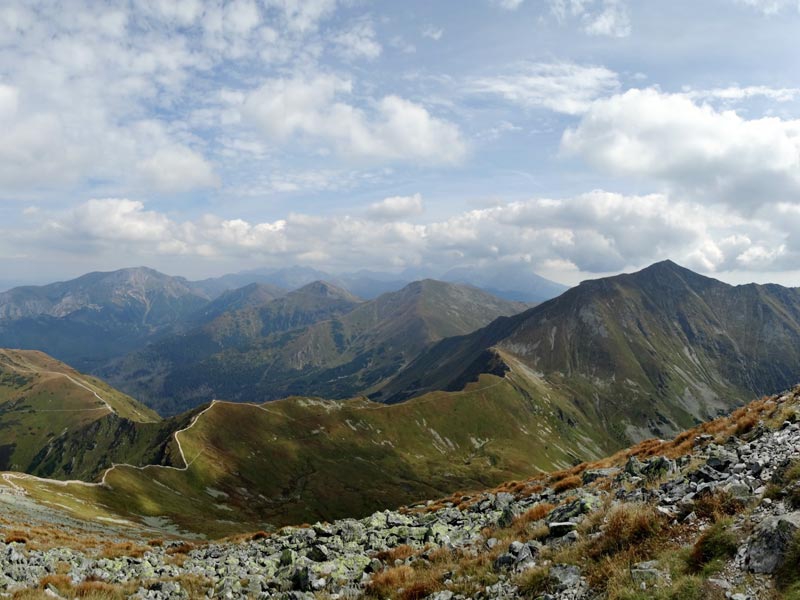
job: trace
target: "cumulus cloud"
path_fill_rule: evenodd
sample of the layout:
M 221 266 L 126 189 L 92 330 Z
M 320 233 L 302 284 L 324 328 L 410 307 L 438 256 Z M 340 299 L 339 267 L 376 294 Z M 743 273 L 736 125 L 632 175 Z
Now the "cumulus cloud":
M 335 75 L 317 74 L 310 77 L 279 78 L 269 80 L 245 99 L 242 109 L 245 117 L 251 119 L 268 137 L 285 140 L 291 137 L 299 137 L 330 144 L 342 155 L 360 158 L 456 163 L 463 159 L 467 151 L 466 143 L 456 125 L 431 115 L 425 107 L 394 95 L 385 96 L 376 102 L 373 110 L 368 112 L 345 101 L 353 92 L 353 82 Z
M 600 169 L 619 175 L 631 175 L 664 183 L 676 194 L 703 200 L 728 204 L 749 213 L 767 203 L 795 200 L 800 192 L 800 121 L 772 117 L 746 119 L 731 111 L 719 111 L 709 105 L 699 104 L 680 94 L 667 94 L 654 89 L 633 90 L 593 103 L 577 126 L 566 131 L 561 139 L 564 152 L 581 156 Z
M 316 30 L 320 22 L 331 15 L 336 8 L 337 0 L 264 0 L 264 5 L 280 10 L 283 18 L 289 29 L 299 32 L 306 32 Z
M 367 210 L 368 217 L 376 220 L 391 221 L 395 221 L 421 214 L 424 209 L 421 195 L 418 193 L 411 196 L 400 196 L 390 197 L 370 205 Z
M 67 185 L 88 187 L 100 182 L 115 193 L 181 190 L 217 185 L 210 162 L 220 155 L 209 150 L 215 139 L 246 138 L 229 106 L 207 90 L 220 88 L 218 73 L 225 72 L 226 83 L 242 94 L 257 87 L 265 69 L 279 69 L 288 62 L 314 62 L 322 49 L 319 26 L 334 14 L 337 0 L 191 0 L 96 3 L 88 0 L 74 0 L 57 11 L 45 0 L 7 0 L 0 9 L 0 62 L 5 66 L 0 81 L 0 194 L 4 197 L 37 196 Z M 372 57 L 380 50 L 369 26 L 359 21 L 351 32 L 337 41 L 354 53 Z
M 52 222 L 52 226 L 68 235 L 113 243 L 138 242 L 151 242 L 162 243 L 171 241 L 173 224 L 166 216 L 157 212 L 145 210 L 143 202 L 124 199 L 106 199 L 102 200 L 92 199 L 76 208 L 60 221 Z
M 469 83 L 469 90 L 475 93 L 499 95 L 508 101 L 528 108 L 541 107 L 567 114 L 579 114 L 585 112 L 593 101 L 599 97 L 615 92 L 619 89 L 619 80 L 617 74 L 607 68 L 599 66 L 586 66 L 568 62 L 542 63 L 521 63 L 510 73 L 490 77 L 476 78 Z
M 600 190 L 567 198 L 537 198 L 463 212 L 442 220 L 412 223 L 405 219 L 420 214 L 423 200 L 418 195 L 385 199 L 370 206 L 362 219 L 356 216 L 323 216 L 293 213 L 274 220 L 259 222 L 208 215 L 192 221 L 178 221 L 161 212 L 148 209 L 142 202 L 126 199 L 93 199 L 64 213 L 35 212 L 27 216 L 32 225 L 23 233 L 3 232 L 6 243 L 18 250 L 34 250 L 37 244 L 58 247 L 61 253 L 92 251 L 103 257 L 122 252 L 129 263 L 132 257 L 191 256 L 260 264 L 312 263 L 325 268 L 384 268 L 420 265 L 443 269 L 464 265 L 523 262 L 542 269 L 557 264 L 565 270 L 604 273 L 670 258 L 706 272 L 737 270 L 796 268 L 800 245 L 794 239 L 795 228 L 800 225 L 800 211 L 795 204 L 786 204 L 750 218 L 738 217 L 715 206 L 671 199 L 666 194 L 624 195 Z

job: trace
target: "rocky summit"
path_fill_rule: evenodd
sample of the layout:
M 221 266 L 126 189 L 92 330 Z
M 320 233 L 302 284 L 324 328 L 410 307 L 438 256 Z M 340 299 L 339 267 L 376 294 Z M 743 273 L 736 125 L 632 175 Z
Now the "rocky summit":
M 81 547 L 78 541 L 41 543 L 41 529 L 28 531 L 4 523 L 5 542 L 0 545 L 0 587 L 5 597 L 200 598 L 384 598 L 444 600 L 514 598 L 588 599 L 701 598 L 763 599 L 800 598 L 800 390 L 762 399 L 727 416 L 704 424 L 669 441 L 649 440 L 606 459 L 478 493 L 465 493 L 392 511 L 377 512 L 368 517 L 292 527 L 209 543 L 174 538 L 108 542 L 96 548 Z

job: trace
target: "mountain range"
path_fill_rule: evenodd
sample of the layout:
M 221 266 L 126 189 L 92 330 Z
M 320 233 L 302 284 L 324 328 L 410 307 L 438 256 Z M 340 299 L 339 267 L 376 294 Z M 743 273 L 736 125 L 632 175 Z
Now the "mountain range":
M 139 267 L 110 272 L 94 272 L 69 281 L 40 286 L 17 287 L 0 293 L 0 346 L 41 350 L 85 371 L 97 371 L 110 361 L 141 349 L 162 336 L 192 329 L 225 313 L 242 308 L 247 304 L 263 304 L 315 281 L 326 281 L 358 298 L 373 299 L 385 293 L 397 291 L 412 282 L 403 276 L 364 271 L 336 276 L 309 268 L 296 267 L 244 272 L 198 281 L 169 276 L 145 267 Z M 524 297 L 529 303 L 549 298 L 563 291 L 563 286 L 542 280 Z
M 499 299 L 478 289 L 426 279 L 364 303 L 331 283 L 315 282 L 269 302 L 228 311 L 197 328 L 164 338 L 108 366 L 100 372 L 116 385 L 166 414 L 174 414 L 218 397 L 238 401 L 260 402 L 297 394 L 343 399 L 379 388 L 432 343 L 447 337 L 471 332 L 503 315 L 514 315 L 527 307 L 523 304 Z
M 4 351 L 0 356 L 0 443 L 4 467 L 58 480 L 99 480 L 103 485 L 67 484 L 16 477 L 13 481 L 39 499 L 57 495 L 63 507 L 106 519 L 146 520 L 182 531 L 211 534 L 352 516 L 434 495 L 487 486 L 608 454 L 638 439 L 664 437 L 745 403 L 747 398 L 787 388 L 800 377 L 800 290 L 771 285 L 731 286 L 665 261 L 636 273 L 585 282 L 554 299 L 527 309 L 470 287 L 425 279 L 367 302 L 330 283 L 315 282 L 287 294 L 258 284 L 218 298 L 221 304 L 183 330 L 168 330 L 159 340 L 115 363 L 113 376 L 140 390 L 163 413 L 176 415 L 163 419 L 125 394 L 36 352 Z M 312 390 L 325 388 L 343 399 L 313 397 Z

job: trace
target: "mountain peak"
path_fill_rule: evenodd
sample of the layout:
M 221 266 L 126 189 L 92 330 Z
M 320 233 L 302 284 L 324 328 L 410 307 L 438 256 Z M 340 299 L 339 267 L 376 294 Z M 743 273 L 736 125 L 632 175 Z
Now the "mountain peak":
M 307 284 L 291 293 L 289 295 L 311 295 L 329 298 L 335 298 L 357 303 L 362 300 L 346 290 L 327 281 L 319 280 Z
M 679 279 L 689 286 L 695 288 L 705 288 L 711 285 L 727 285 L 717 280 L 695 272 L 670 260 L 665 260 L 653 264 L 639 271 L 622 277 L 629 277 L 640 282 L 654 282 L 662 284 L 675 278 Z

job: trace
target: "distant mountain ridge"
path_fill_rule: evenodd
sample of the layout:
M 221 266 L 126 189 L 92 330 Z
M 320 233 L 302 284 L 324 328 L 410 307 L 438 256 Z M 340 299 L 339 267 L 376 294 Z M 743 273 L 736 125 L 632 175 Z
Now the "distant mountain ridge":
M 0 346 L 40 350 L 68 362 L 85 371 L 90 371 L 114 356 L 119 356 L 142 346 L 148 339 L 185 321 L 209 302 L 209 297 L 195 289 L 183 278 L 171 277 L 145 267 L 140 267 L 105 273 L 91 273 L 70 281 L 41 286 L 27 286 L 0 293 Z
M 412 282 L 424 279 L 433 279 L 473 286 L 508 300 L 532 303 L 542 302 L 563 293 L 568 287 L 548 280 L 535 273 L 530 266 L 523 264 L 495 265 L 452 269 L 444 273 L 412 269 L 399 273 L 392 273 L 364 270 L 347 273 L 334 274 L 307 267 L 288 267 L 277 269 L 256 269 L 191 283 L 196 287 L 210 294 L 250 283 L 262 283 L 274 285 L 289 290 L 298 288 L 314 281 L 323 280 L 338 286 L 366 300 L 371 300 L 385 293 L 397 291 Z
M 31 359 L 23 382 L 13 368 L 4 370 L 3 355 L 17 360 L 18 351 L 0 350 L 0 417 L 0 454 L 22 437 L 26 440 L 24 461 L 17 452 L 1 466 L 52 479 L 36 479 L 18 474 L 2 474 L 0 489 L 28 490 L 31 496 L 97 522 L 136 523 L 163 530 L 221 535 L 360 514 L 465 488 L 481 488 L 546 469 L 569 467 L 577 457 L 599 457 L 609 443 L 559 397 L 544 398 L 524 381 L 485 376 L 466 391 L 455 393 L 439 392 L 395 406 L 379 405 L 362 397 L 343 400 L 295 397 L 264 404 L 214 401 L 169 419 L 141 421 L 105 410 L 84 422 L 79 415 L 92 414 L 103 403 L 89 392 L 62 375 L 67 374 L 114 402 L 125 401 L 131 410 L 138 405 L 101 381 L 83 375 L 39 353 L 21 353 Z M 33 380 L 56 384 L 27 405 L 18 399 L 30 393 Z M 52 405 L 76 408 L 82 412 L 47 412 Z M 3 424 L 23 417 L 22 430 Z M 528 392 L 528 399 L 511 393 L 520 386 Z M 2 403 L 7 391 L 13 394 L 9 405 Z M 29 425 L 38 433 L 35 439 L 28 433 Z M 60 429 L 66 417 L 73 425 Z
M 410 283 L 402 275 L 365 271 L 335 276 L 307 267 L 256 270 L 197 281 L 166 275 L 145 266 L 109 272 L 92 272 L 72 280 L 40 286 L 22 286 L 0 293 L 0 346 L 40 350 L 91 373 L 124 355 L 134 352 L 162 336 L 188 331 L 226 313 L 274 300 L 315 281 L 326 281 L 358 298 L 372 300 L 385 293 L 397 291 Z M 560 288 L 551 288 L 555 294 Z
M 214 398 L 242 401 L 260 401 L 294 395 L 312 395 L 330 398 L 348 398 L 382 384 L 430 344 L 445 337 L 471 332 L 500 315 L 513 314 L 525 309 L 525 305 L 496 298 L 478 289 L 425 279 L 366 302 L 329 283 L 315 282 L 263 305 L 226 313 L 199 328 L 163 339 L 103 370 L 103 375 L 118 386 L 166 414 L 173 414 Z
M 41 316 L 64 317 L 82 310 L 100 311 L 114 309 L 120 312 L 127 312 L 127 317 L 140 319 L 141 323 L 161 323 L 180 311 L 193 310 L 208 300 L 208 296 L 198 291 L 183 278 L 168 276 L 146 267 L 138 267 L 109 272 L 93 272 L 67 282 L 59 282 L 43 286 L 24 286 L 0 293 L 0 319 L 11 320 Z

